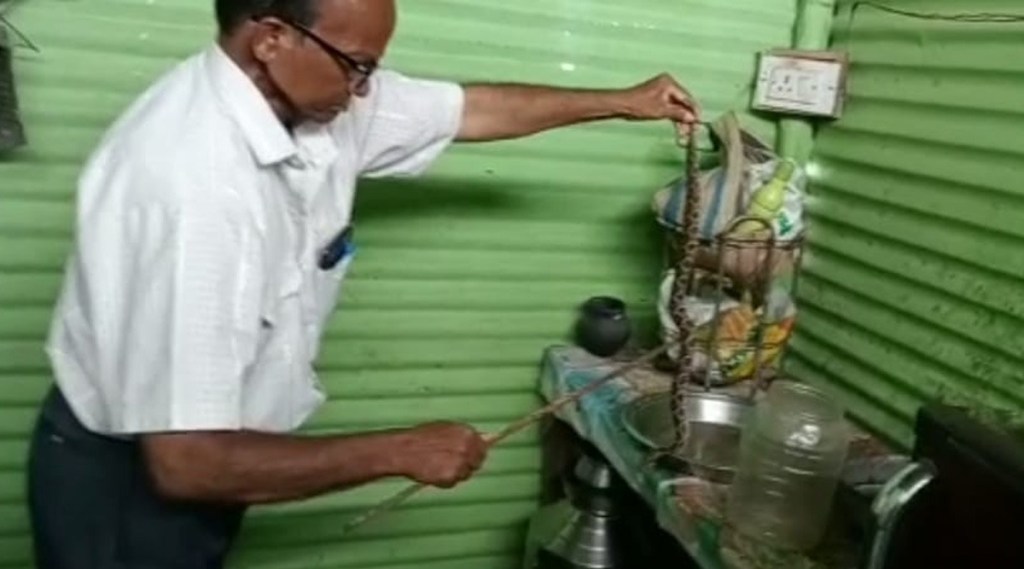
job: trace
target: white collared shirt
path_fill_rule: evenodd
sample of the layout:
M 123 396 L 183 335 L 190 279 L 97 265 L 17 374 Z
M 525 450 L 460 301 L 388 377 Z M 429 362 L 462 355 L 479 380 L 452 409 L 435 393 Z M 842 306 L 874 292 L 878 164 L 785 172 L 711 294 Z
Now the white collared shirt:
M 324 326 L 332 312 L 351 256 L 329 271 L 317 267 L 318 252 L 350 222 L 356 177 L 420 174 L 451 143 L 460 125 L 464 93 L 458 84 L 411 79 L 383 69 L 373 76 L 370 91 L 330 124 L 303 126 L 289 134 L 248 77 L 215 45 L 176 66 L 140 96 L 110 128 L 88 162 L 78 182 L 75 243 L 46 346 L 58 383 L 79 419 L 93 431 L 115 435 L 165 431 L 246 429 L 281 433 L 299 427 L 325 399 L 312 365 Z

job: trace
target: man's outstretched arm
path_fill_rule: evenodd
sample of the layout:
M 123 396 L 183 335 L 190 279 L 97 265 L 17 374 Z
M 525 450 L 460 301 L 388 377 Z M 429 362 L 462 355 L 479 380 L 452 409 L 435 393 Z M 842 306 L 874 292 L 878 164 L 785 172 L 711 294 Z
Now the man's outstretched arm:
M 471 84 L 465 86 L 465 101 L 461 127 L 456 138 L 460 141 L 490 141 L 523 137 L 547 130 L 596 120 L 615 119 L 638 120 L 672 120 L 680 126 L 698 121 L 699 109 L 689 92 L 668 75 L 661 75 L 637 86 L 616 90 L 579 89 L 511 84 Z

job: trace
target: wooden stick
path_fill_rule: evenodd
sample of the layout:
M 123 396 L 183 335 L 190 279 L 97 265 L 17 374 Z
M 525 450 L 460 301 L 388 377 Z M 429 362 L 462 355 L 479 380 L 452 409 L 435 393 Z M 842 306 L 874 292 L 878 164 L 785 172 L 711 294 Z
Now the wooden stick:
M 629 371 L 651 362 L 669 348 L 666 344 L 641 355 L 636 359 L 615 368 L 579 390 L 565 394 L 549 404 L 511 423 L 497 433 L 484 437 L 488 448 L 492 447 L 550 415 L 594 392 L 614 379 Z M 417 483 L 408 486 L 400 491 L 376 504 L 364 512 L 345 523 L 340 530 L 342 535 L 346 534 L 380 515 L 393 509 L 426 488 L 424 484 Z

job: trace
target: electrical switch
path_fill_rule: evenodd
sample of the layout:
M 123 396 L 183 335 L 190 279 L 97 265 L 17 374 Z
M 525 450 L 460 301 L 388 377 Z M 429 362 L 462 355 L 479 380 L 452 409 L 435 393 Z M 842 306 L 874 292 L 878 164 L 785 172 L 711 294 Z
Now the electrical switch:
M 760 58 L 753 105 L 755 109 L 773 112 L 838 118 L 841 114 L 845 90 L 847 64 L 846 55 L 834 52 L 780 50 L 763 53 Z

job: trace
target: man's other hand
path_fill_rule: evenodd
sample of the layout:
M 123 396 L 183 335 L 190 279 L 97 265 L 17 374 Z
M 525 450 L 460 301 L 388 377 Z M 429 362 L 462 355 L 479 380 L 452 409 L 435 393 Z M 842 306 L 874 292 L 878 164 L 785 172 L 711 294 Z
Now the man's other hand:
M 404 444 L 398 449 L 402 456 L 396 457 L 403 465 L 402 469 L 407 476 L 420 483 L 443 488 L 450 488 L 472 476 L 481 466 L 487 454 L 488 444 L 474 428 L 464 424 L 448 422 L 435 422 L 412 427 L 406 434 Z

